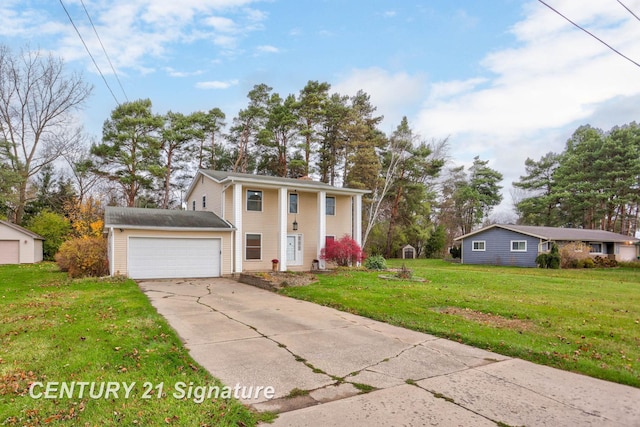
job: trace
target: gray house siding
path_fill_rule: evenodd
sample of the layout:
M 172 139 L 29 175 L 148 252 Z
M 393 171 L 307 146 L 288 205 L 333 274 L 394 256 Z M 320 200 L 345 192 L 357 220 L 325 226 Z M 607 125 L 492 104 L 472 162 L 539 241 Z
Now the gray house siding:
M 535 260 L 538 254 L 538 246 L 541 239 L 500 228 L 492 228 L 463 239 L 462 244 L 462 262 L 465 264 L 482 264 L 512 266 L 527 267 L 537 267 Z M 522 242 L 526 242 L 526 251 L 512 251 L 512 241 Z M 476 249 L 484 245 L 484 250 L 473 250 L 474 246 L 474 242 L 476 242 Z

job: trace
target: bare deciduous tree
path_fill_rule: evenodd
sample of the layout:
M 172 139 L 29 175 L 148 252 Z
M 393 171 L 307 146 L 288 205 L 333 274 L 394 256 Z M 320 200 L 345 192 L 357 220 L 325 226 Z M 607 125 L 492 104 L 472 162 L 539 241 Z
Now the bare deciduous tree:
M 7 45 L 0 45 L 0 138 L 7 142 L 1 145 L 2 151 L 0 155 L 19 178 L 17 201 L 14 207 L 14 219 L 17 224 L 21 223 L 28 196 L 27 190 L 29 179 L 35 175 L 45 166 L 53 162 L 66 152 L 78 140 L 79 132 L 75 130 L 71 131 L 73 120 L 72 113 L 80 108 L 91 92 L 92 87 L 85 83 L 81 75 L 65 73 L 63 60 L 26 47 L 16 54 Z

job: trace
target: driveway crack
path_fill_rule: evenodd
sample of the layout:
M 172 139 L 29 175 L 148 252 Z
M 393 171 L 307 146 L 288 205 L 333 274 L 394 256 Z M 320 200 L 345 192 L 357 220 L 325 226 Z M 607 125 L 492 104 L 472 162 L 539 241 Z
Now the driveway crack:
M 261 337 L 274 343 L 287 352 L 292 356 L 296 362 L 302 363 L 315 373 L 325 375 L 336 381 L 336 377 L 316 368 L 310 363 L 306 361 L 306 359 L 290 350 L 286 345 L 260 331 L 257 327 L 237 319 L 222 311 L 221 311 L 202 301 L 201 298 L 212 295 L 210 285 L 206 285 L 207 294 L 196 298 L 196 303 L 205 307 L 216 313 L 223 315 L 228 319 L 251 329 L 257 333 Z

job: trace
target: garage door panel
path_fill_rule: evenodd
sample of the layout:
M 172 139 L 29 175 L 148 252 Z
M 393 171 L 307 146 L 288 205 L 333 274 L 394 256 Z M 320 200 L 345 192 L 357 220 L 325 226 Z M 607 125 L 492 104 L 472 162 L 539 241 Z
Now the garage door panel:
M 129 237 L 128 264 L 129 276 L 136 279 L 149 278 L 215 277 L 220 276 L 221 240 L 217 238 L 165 238 Z
M 19 259 L 20 241 L 16 240 L 2 240 L 0 243 L 0 264 L 19 264 Z

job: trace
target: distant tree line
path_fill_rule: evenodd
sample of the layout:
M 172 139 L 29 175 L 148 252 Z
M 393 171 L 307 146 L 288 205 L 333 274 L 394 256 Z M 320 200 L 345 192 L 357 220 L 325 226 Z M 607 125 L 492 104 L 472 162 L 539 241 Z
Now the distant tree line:
M 640 201 L 640 127 L 635 122 L 622 126 L 617 126 L 606 132 L 587 125 L 579 127 L 568 140 L 562 153 L 547 153 L 537 161 L 528 158 L 525 163 L 526 173 L 515 184 L 515 206 L 521 224 L 606 230 L 632 236 L 637 232 Z

